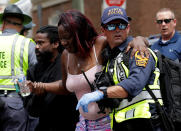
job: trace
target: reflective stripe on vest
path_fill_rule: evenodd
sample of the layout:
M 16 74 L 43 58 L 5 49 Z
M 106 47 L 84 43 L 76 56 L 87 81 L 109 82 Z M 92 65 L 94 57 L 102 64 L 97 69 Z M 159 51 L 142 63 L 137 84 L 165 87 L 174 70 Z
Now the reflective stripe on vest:
M 0 90 L 15 90 L 13 80 L 16 76 L 17 72 L 16 72 L 18 69 L 24 72 L 25 76 L 28 68 L 28 48 L 30 40 L 29 38 L 26 38 L 17 34 L 13 34 L 15 35 L 4 36 L 0 36 L 1 45 L 0 54 Z
M 152 99 L 152 98 L 146 89 L 145 91 L 142 91 L 139 95 L 135 96 L 129 103 L 127 99 L 123 99 L 118 108 L 116 108 L 116 110 L 120 110 L 134 104 L 135 103 L 146 100 Z M 158 90 L 152 90 L 152 91 L 155 95 L 155 97 L 156 95 L 158 99 L 161 99 L 161 96 L 159 88 Z
M 129 119 L 140 118 L 149 118 L 151 117 L 151 113 L 149 111 L 149 102 L 154 103 L 154 101 L 150 95 L 145 88 L 144 88 L 140 94 L 139 94 L 135 97 L 134 97 L 129 103 L 127 99 L 123 99 L 120 104 L 120 105 L 115 111 L 115 119 L 118 123 Z M 154 74 L 155 74 L 155 77 L 153 85 L 148 85 L 155 95 L 159 100 L 162 105 L 161 96 L 159 82 L 158 78 L 159 78 L 160 73 L 158 68 L 155 68 Z M 121 65 L 124 69 L 124 73 L 128 76 L 129 71 L 127 67 L 123 64 L 123 60 L 121 63 Z M 155 61 L 155 67 L 157 66 L 157 59 L 156 54 L 154 57 Z M 120 68 L 117 66 L 115 67 L 114 68 L 114 72 L 117 72 L 117 68 Z M 117 74 L 119 73 L 112 73 L 117 76 L 113 76 L 113 78 L 117 77 L 119 77 Z M 111 124 L 112 125 L 113 123 L 113 118 Z M 108 64 L 107 67 L 105 68 L 108 68 Z M 152 51 L 151 54 L 153 53 L 154 54 Z M 109 71 L 109 69 L 106 70 Z M 113 114 L 114 113 L 110 114 L 113 115 Z M 117 61 L 116 59 L 115 61 Z M 119 78 L 115 78 L 117 79 Z M 116 82 L 115 84 L 117 84 Z

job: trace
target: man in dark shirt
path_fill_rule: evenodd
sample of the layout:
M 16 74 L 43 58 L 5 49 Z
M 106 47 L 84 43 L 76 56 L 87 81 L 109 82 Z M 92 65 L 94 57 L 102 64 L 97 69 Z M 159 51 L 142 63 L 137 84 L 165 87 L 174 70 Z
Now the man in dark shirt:
M 57 95 L 50 93 L 45 92 L 44 94 L 40 96 L 33 94 L 25 101 L 25 105 L 27 108 L 31 116 L 30 119 L 34 117 L 39 117 L 39 122 L 35 130 L 38 131 L 59 131 L 63 129 L 66 129 L 67 131 L 71 131 L 75 130 L 75 126 L 78 115 L 76 111 L 75 110 L 75 105 L 77 102 L 75 97 L 73 94 L 66 96 L 61 95 Z M 58 32 L 57 27 L 53 26 L 44 26 L 39 29 L 36 33 L 35 40 L 36 44 L 36 50 L 35 50 L 38 62 L 34 67 L 29 69 L 27 73 L 27 79 L 32 81 L 35 82 L 45 82 L 47 83 L 59 80 L 61 79 L 61 70 L 60 59 L 61 53 L 63 49 L 59 42 Z M 30 124 L 29 122 L 30 126 L 32 129 L 31 122 Z M 31 130 L 30 127 L 29 130 Z

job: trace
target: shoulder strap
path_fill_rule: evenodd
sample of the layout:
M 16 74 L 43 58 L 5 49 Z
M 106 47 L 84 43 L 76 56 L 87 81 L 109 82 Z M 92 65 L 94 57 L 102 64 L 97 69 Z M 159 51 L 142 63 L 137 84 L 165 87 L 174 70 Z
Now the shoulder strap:
M 154 52 L 156 53 L 158 60 L 158 67 L 160 71 L 160 74 L 164 73 L 163 72 L 163 66 L 162 68 L 163 62 L 162 62 L 164 58 L 163 54 L 162 56 L 161 53 L 158 51 Z
M 158 100 L 152 91 L 149 87 L 148 85 L 146 86 L 145 87 L 148 92 L 149 92 L 150 96 L 154 99 L 155 103 L 160 105 L 160 104 Z
M 161 119 L 162 125 L 163 123 L 163 129 L 164 127 L 165 131 L 174 131 L 174 129 L 175 131 L 174 126 L 171 120 L 168 116 L 165 110 L 161 105 L 156 97 L 152 91 L 149 87 L 148 85 L 145 87 L 146 89 L 154 100 L 155 102 L 158 113 Z
M 129 68 L 129 60 L 131 53 L 132 50 L 130 50 L 126 53 L 125 49 L 123 55 L 123 62 L 126 67 Z
M 68 69 L 69 59 L 69 52 L 67 55 L 67 71 L 68 73 Z
M 95 59 L 96 59 L 96 63 L 99 64 L 98 59 L 96 53 L 95 46 L 93 44 L 93 48 Z

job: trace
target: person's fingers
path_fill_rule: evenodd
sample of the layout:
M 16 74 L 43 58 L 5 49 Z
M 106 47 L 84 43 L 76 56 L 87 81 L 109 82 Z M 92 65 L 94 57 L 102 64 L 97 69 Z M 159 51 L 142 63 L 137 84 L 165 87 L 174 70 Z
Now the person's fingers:
M 38 91 L 37 89 L 39 95 L 40 93 L 41 95 L 41 82 L 39 82 L 37 83 Z
M 27 85 L 31 83 L 31 81 L 27 80 L 25 82 Z
M 146 57 L 147 58 L 151 57 L 149 56 L 151 55 L 149 50 L 148 49 L 144 51 L 146 52 L 144 53 Z
M 80 102 L 79 101 L 76 107 L 76 110 L 78 110 L 80 106 Z
M 40 89 L 41 87 L 40 88 L 41 83 L 39 82 L 37 82 L 37 88 Z
M 150 52 L 148 48 L 144 48 L 142 49 L 138 49 L 140 50 L 140 54 L 142 58 L 146 58 L 144 57 L 149 58 L 150 54 Z
M 27 85 L 29 88 L 31 93 L 32 92 L 33 92 L 34 87 L 33 89 L 33 87 Z
M 142 51 L 141 50 L 140 54 L 143 59 L 145 56 L 144 54 L 145 50 L 144 52 Z
M 27 80 L 25 83 L 26 85 L 27 86 L 32 89 L 34 85 L 33 84 L 32 82 Z
M 148 41 L 144 36 L 144 39 L 143 39 L 145 43 L 145 44 L 148 48 L 149 46 L 150 45 Z
M 129 43 L 126 49 L 126 54 L 131 48 L 130 43 Z
M 131 52 L 131 60 L 137 51 L 136 47 L 135 49 L 134 47 L 133 50 Z
M 38 83 L 36 81 L 34 84 L 34 89 L 33 89 L 35 94 L 39 95 L 37 94 L 39 94 L 38 91 L 39 93 L 38 89 L 39 91 L 38 87 Z
M 34 82 L 34 88 L 35 90 L 37 86 L 37 82 Z
M 44 87 L 42 86 L 44 86 L 42 82 L 38 82 L 34 84 L 37 86 L 36 87 L 36 91 L 35 91 L 37 95 L 41 95 L 45 93 Z

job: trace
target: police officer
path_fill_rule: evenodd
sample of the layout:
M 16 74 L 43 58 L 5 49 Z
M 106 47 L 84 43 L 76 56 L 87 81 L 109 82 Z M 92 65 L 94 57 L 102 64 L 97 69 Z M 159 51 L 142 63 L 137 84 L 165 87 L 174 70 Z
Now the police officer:
M 155 131 L 160 129 L 159 123 L 156 122 L 158 117 L 154 101 L 144 87 L 147 85 L 149 86 L 159 100 L 161 100 L 160 89 L 158 83 L 159 72 L 156 67 L 156 63 L 157 57 L 153 54 L 149 58 L 141 57 L 140 53 L 137 51 L 132 59 L 128 54 L 127 63 L 125 59 L 126 56 L 124 52 L 129 42 L 132 41 L 132 37 L 128 36 L 130 29 L 130 23 L 127 15 L 124 9 L 116 6 L 112 6 L 105 9 L 101 18 L 102 32 L 107 38 L 109 46 L 109 52 L 110 52 L 106 66 L 105 65 L 106 70 L 105 71 L 109 74 L 110 78 L 114 83 L 114 85 L 107 87 L 100 87 L 99 90 L 83 95 L 79 101 L 77 105 L 77 109 L 82 108 L 86 112 L 88 112 L 88 103 L 95 102 L 107 98 L 121 98 L 122 100 L 119 106 L 115 109 L 111 115 L 113 119 L 111 124 L 114 130 L 132 131 L 139 130 Z M 155 118 L 153 122 L 151 118 Z
M 22 71 L 26 76 L 26 73 L 27 69 L 36 63 L 35 47 L 35 43 L 32 40 L 21 35 L 19 35 L 19 33 L 22 29 L 24 25 L 32 21 L 31 17 L 27 15 L 23 14 L 23 13 L 20 8 L 19 9 L 16 5 L 12 4 L 12 5 L 7 6 L 2 14 L 0 14 L 0 24 L 2 24 L 2 33 L 0 36 L 0 42 L 1 46 L 0 51 L 0 95 L 1 99 L 4 103 L 4 106 L 3 111 L 0 112 L 0 121 L 2 122 L 0 125 L 0 130 L 5 131 L 13 130 L 14 131 L 22 131 L 26 130 L 27 114 L 27 113 L 23 107 L 23 102 L 21 96 L 17 93 L 15 88 L 14 85 L 13 78 L 15 78 L 17 74 L 17 71 Z

